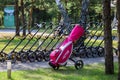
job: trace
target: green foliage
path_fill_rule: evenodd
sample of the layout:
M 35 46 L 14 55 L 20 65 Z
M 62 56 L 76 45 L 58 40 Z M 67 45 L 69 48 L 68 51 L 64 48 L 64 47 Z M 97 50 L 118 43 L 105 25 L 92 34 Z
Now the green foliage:
M 25 5 L 23 6 L 29 10 L 30 7 L 35 6 L 33 7 L 40 9 L 38 10 L 42 11 L 40 14 L 38 13 L 34 14 L 40 18 L 35 18 L 39 21 L 52 21 L 56 22 L 60 21 L 58 20 L 60 15 L 59 15 L 60 13 L 56 5 L 55 0 L 23 0 Z M 82 0 L 61 0 L 61 1 L 66 9 L 70 18 L 74 24 L 75 23 L 79 21 L 79 20 L 81 8 L 81 4 Z M 96 16 L 100 13 L 102 13 L 102 9 L 101 4 L 102 6 L 102 0 L 90 0 L 89 13 L 89 15 L 96 18 Z M 3 10 L 5 5 L 14 5 L 14 1 L 16 0 L 0 0 L 0 7 L 1 5 L 0 10 L 4 11 Z M 17 0 L 19 1 L 19 5 L 20 5 L 20 1 L 22 0 Z M 25 14 L 27 14 L 26 12 L 25 10 Z M 29 17 L 28 14 L 27 16 Z M 41 17 L 42 16 L 44 17 Z

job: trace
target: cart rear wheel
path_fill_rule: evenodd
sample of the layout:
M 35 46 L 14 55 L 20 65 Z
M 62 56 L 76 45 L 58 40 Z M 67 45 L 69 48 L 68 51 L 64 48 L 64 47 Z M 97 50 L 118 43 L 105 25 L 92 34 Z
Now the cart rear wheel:
M 98 51 L 94 46 L 92 49 L 92 54 L 93 52 L 92 56 L 94 57 L 98 57 Z
M 92 52 L 90 48 L 87 48 L 86 52 L 87 50 L 87 54 L 86 54 L 88 58 L 92 58 Z
M 101 57 L 103 57 L 105 55 L 104 48 L 103 47 L 99 47 L 98 50 L 99 53 L 97 54 Z
M 16 63 L 17 60 L 15 55 L 13 54 L 11 57 L 12 63 Z
M 75 67 L 77 70 L 83 68 L 84 63 L 83 62 L 82 60 L 77 60 L 75 63 Z
M 7 58 L 7 54 L 5 53 L 0 53 L 0 62 L 4 62 Z
M 44 52 L 42 51 L 37 51 L 35 52 L 36 56 L 36 60 L 39 62 L 43 61 L 44 57 Z
M 79 52 L 80 56 L 80 58 L 86 58 L 86 55 L 87 53 L 85 49 L 81 49 Z
M 50 56 L 51 51 L 49 51 L 45 53 L 44 56 L 45 61 L 49 61 L 50 60 L 49 56 Z
M 25 53 L 21 53 L 20 58 L 21 62 L 25 63 L 26 61 L 27 63 L 28 58 L 26 54 Z
M 36 58 L 36 55 L 33 53 L 29 53 L 28 56 L 28 60 L 31 62 L 35 62 Z
M 10 53 L 12 54 L 8 54 L 7 59 L 12 61 L 12 63 L 15 63 L 16 61 L 16 57 L 15 53 Z

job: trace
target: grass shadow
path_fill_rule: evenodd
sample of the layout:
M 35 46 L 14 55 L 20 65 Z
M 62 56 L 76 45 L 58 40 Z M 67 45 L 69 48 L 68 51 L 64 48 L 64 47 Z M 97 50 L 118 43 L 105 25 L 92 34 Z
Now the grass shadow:
M 117 73 L 116 73 L 113 75 L 105 75 L 103 66 L 99 64 L 100 65 L 91 65 L 93 66 L 89 65 L 85 66 L 83 69 L 79 70 L 77 70 L 73 67 L 62 67 L 58 70 L 54 70 L 49 68 L 50 69 L 41 69 L 35 70 L 25 71 L 24 70 L 25 74 L 21 74 L 22 77 L 23 75 L 23 78 L 30 80 L 116 80 L 117 78 Z

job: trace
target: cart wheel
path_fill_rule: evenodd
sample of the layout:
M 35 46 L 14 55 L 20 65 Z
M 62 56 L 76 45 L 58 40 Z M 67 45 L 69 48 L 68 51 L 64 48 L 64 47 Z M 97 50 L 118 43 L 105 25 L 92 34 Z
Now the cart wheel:
M 44 54 L 41 50 L 40 52 L 36 52 L 36 60 L 39 62 L 43 61 Z
M 50 60 L 49 55 L 50 57 L 50 52 L 52 51 L 49 51 L 45 53 L 44 56 L 45 61 L 49 61 Z
M 87 53 L 85 49 L 81 49 L 79 52 L 80 56 L 80 58 L 86 58 L 86 55 Z
M 0 55 L 0 62 L 4 62 L 5 61 L 5 57 L 2 55 Z
M 83 68 L 84 63 L 83 62 L 82 60 L 77 60 L 75 63 L 75 67 L 77 70 Z
M 98 52 L 97 48 L 93 47 L 92 50 L 92 54 L 93 52 L 92 56 L 94 57 L 98 57 Z
M 86 54 L 88 58 L 92 58 L 92 52 L 90 48 L 88 48 L 86 49 L 87 53 L 88 54 Z
M 23 52 L 20 56 L 21 63 L 22 61 L 23 63 L 27 62 L 28 58 L 26 54 L 24 53 Z
M 105 55 L 104 48 L 103 47 L 99 47 L 98 50 L 99 53 L 97 54 L 101 57 L 103 57 Z
M 36 58 L 35 54 L 33 53 L 29 53 L 28 58 L 29 61 L 31 62 L 35 62 Z
M 9 55 L 3 52 L 1 52 L 0 55 L 0 62 L 5 62 L 3 61 L 7 60 L 7 56 Z
M 16 53 L 16 58 L 19 62 L 20 60 L 20 52 Z
M 11 57 L 12 63 L 16 63 L 17 60 L 15 55 L 13 54 Z
M 57 66 L 53 65 L 50 61 L 49 64 L 54 70 L 58 70 L 59 68 L 59 66 Z
M 7 60 L 11 60 L 12 63 L 15 63 L 16 61 L 16 55 L 13 53 L 9 54 L 8 53 Z

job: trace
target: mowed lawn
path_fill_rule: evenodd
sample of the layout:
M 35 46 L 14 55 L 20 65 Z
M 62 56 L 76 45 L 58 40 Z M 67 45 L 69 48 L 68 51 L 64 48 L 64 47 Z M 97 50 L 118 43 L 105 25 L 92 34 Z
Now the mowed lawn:
M 79 70 L 76 70 L 73 66 L 71 67 L 60 67 L 60 69 L 58 70 L 54 70 L 51 68 L 40 68 L 36 70 L 26 70 L 16 71 L 12 71 L 12 77 L 11 79 L 7 79 L 7 75 L 6 71 L 2 72 L 0 72 L 0 80 L 117 80 L 118 65 L 119 64 L 115 63 L 115 74 L 111 75 L 105 75 L 104 68 L 104 64 L 97 64 L 85 65 L 83 69 Z

